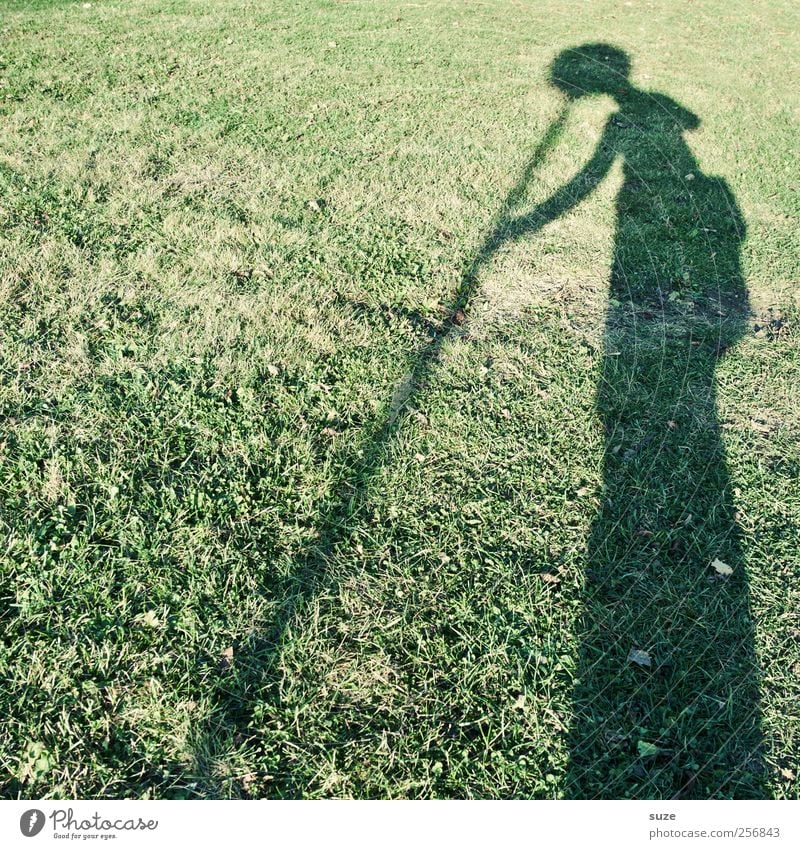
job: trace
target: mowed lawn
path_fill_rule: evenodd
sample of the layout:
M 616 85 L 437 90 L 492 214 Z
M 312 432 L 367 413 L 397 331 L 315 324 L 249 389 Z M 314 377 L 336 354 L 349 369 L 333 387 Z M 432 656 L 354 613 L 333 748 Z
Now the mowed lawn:
M 800 792 L 800 201 L 798 194 L 800 12 L 793 0 L 591 0 L 457 2 L 165 0 L 0 0 L 0 790 L 4 797 L 252 798 L 257 797 L 797 797 Z M 560 51 L 589 42 L 614 44 L 632 63 L 614 97 L 649 91 L 684 121 L 663 136 L 695 163 L 684 194 L 671 195 L 670 161 L 639 179 L 617 157 L 581 200 L 511 238 L 503 222 L 544 202 L 617 133 L 631 165 L 646 112 L 631 117 L 606 93 L 570 99 L 548 77 Z M 692 212 L 690 191 L 721 179 L 742 219 L 726 248 L 740 266 L 738 305 L 707 294 L 721 283 L 690 261 L 680 279 L 658 277 L 662 237 L 711 245 L 736 214 L 710 225 Z M 649 263 L 663 309 L 609 290 L 614 268 L 643 269 Z M 633 242 L 630 229 L 646 215 L 616 199 L 634 191 L 659 199 L 665 216 Z

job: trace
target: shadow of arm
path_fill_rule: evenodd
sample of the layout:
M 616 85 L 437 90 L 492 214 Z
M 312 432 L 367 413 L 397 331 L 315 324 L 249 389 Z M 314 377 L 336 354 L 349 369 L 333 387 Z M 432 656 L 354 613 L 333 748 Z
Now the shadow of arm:
M 502 223 L 494 233 L 492 251 L 496 250 L 503 242 L 514 241 L 537 232 L 546 225 L 574 208 L 593 191 L 609 171 L 616 155 L 604 134 L 598 144 L 592 157 L 576 175 L 546 200 L 526 214 Z

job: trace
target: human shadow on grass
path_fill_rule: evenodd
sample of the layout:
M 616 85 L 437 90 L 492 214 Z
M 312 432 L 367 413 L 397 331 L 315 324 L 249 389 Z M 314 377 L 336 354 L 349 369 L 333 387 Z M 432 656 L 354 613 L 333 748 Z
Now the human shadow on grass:
M 604 354 L 596 402 L 605 433 L 601 506 L 590 534 L 583 614 L 577 626 L 580 646 L 573 699 L 567 795 L 579 798 L 762 797 L 764 790 L 757 665 L 745 567 L 716 407 L 715 371 L 718 360 L 745 332 L 749 308 L 739 255 L 746 228 L 733 195 L 723 180 L 704 175 L 684 139 L 684 132 L 699 127 L 700 119 L 665 95 L 638 90 L 630 83 L 628 55 L 608 45 L 597 44 L 562 53 L 552 67 L 552 82 L 571 98 L 605 93 L 617 102 L 593 156 L 577 175 L 529 216 L 533 228 L 569 210 L 596 187 L 618 158 L 622 161 L 624 179 L 616 200 L 617 219 L 604 338 Z
M 344 552 L 405 407 L 430 377 L 447 337 L 459 331 L 477 290 L 479 274 L 501 246 L 529 237 L 576 206 L 598 186 L 618 158 L 625 177 L 616 202 L 617 220 L 597 409 L 605 430 L 602 503 L 589 538 L 584 608 L 576 629 L 579 643 L 564 795 L 575 798 L 759 797 L 763 794 L 758 679 L 745 570 L 715 403 L 715 368 L 720 355 L 744 333 L 749 306 L 738 255 L 746 227 L 725 181 L 702 174 L 683 136 L 698 125 L 700 119 L 664 95 L 637 90 L 629 80 L 629 58 L 614 46 L 591 44 L 562 52 L 551 67 L 551 82 L 566 96 L 563 108 L 537 146 L 461 278 L 449 318 L 427 334 L 391 404 L 384 423 L 366 437 L 318 525 L 319 537 L 277 594 L 285 600 L 270 632 L 239 648 L 237 676 L 218 698 L 214 721 L 198 751 L 211 752 L 216 735 L 236 736 L 258 747 L 252 701 L 277 711 L 280 701 L 277 670 L 284 644 L 306 601 L 337 582 L 329 567 Z M 591 95 L 609 95 L 618 103 L 591 158 L 572 179 L 531 212 L 518 212 L 540 163 L 562 135 L 573 101 Z M 274 755 L 268 794 L 298 797 L 304 790 L 289 761 Z

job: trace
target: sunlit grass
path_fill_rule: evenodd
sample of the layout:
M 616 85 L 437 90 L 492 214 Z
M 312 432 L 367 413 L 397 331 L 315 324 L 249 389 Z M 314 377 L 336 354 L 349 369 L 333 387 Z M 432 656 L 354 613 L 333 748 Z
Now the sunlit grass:
M 0 1 L 0 407 L 0 498 L 3 544 L 0 555 L 0 778 L 4 796 L 241 797 L 253 796 L 546 797 L 569 795 L 569 726 L 599 706 L 572 704 L 590 530 L 602 503 L 604 433 L 596 410 L 620 167 L 581 205 L 534 236 L 503 247 L 482 266 L 465 322 L 449 327 L 448 309 L 501 206 L 563 102 L 546 77 L 558 51 L 587 41 L 610 41 L 631 55 L 635 85 L 671 96 L 703 120 L 686 138 L 704 173 L 726 179 L 749 227 L 741 258 L 753 313 L 743 338 L 718 362 L 717 405 L 748 577 L 765 751 L 758 773 L 698 779 L 693 794 L 797 796 L 800 741 L 799 555 L 800 371 L 797 163 L 797 9 L 794 3 L 702 2 L 486 2 L 46 2 Z M 532 175 L 521 205 L 541 202 L 589 159 L 614 104 L 603 96 L 574 104 L 560 139 Z M 636 742 L 663 732 L 631 716 L 622 736 L 635 777 L 629 795 L 653 794 Z M 402 385 L 433 341 L 435 354 L 409 398 Z M 702 693 L 678 692 L 689 707 Z

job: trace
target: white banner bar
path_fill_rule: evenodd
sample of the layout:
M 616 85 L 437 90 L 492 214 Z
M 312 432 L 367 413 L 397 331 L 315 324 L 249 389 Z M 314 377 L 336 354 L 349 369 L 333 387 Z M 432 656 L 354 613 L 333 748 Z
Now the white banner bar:
M 175 847 L 219 845 L 229 847 L 323 847 L 327 849 L 374 849 L 383 845 L 423 847 L 506 847 L 520 849 L 556 844 L 620 849 L 664 846 L 765 847 L 800 848 L 800 802 L 751 801 L 739 802 L 552 801 L 372 801 L 10 801 L 0 802 L 0 847 L 90 843 L 127 847 Z

